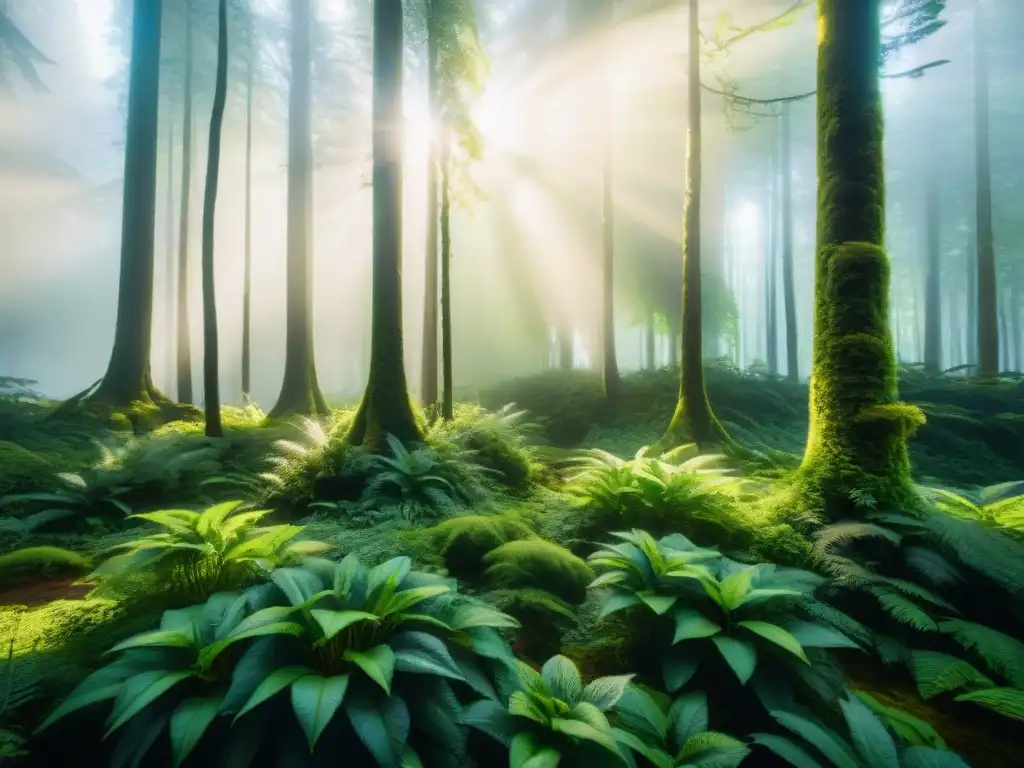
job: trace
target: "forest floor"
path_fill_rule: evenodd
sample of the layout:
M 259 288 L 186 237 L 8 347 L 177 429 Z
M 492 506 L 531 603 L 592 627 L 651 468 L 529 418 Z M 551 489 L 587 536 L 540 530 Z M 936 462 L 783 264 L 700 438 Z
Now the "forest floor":
M 917 482 L 967 490 L 1024 478 L 1024 383 L 1007 379 L 984 387 L 953 378 L 932 378 L 907 370 L 901 382 L 901 397 L 921 407 L 929 420 L 910 443 Z M 587 371 L 553 372 L 461 394 L 493 411 L 513 402 L 539 424 L 538 456 L 558 455 L 577 448 L 600 448 L 627 459 L 660 436 L 678 392 L 678 371 L 658 370 L 625 376 L 621 400 L 611 409 L 602 400 L 597 375 Z M 155 453 L 136 466 L 109 451 L 97 464 L 96 441 L 108 442 L 117 435 L 92 423 L 62 424 L 45 421 L 48 405 L 0 402 L 0 495 L 52 490 L 54 471 L 77 472 L 92 488 L 98 467 L 124 462 L 122 477 L 139 483 L 141 494 L 120 496 L 135 511 L 185 506 L 197 509 L 197 502 L 184 502 L 173 489 L 185 481 L 175 476 L 174 456 Z M 37 646 L 62 648 L 72 635 L 86 640 L 76 641 L 73 664 L 93 664 L 89 659 L 132 632 L 153 626 L 154 606 L 147 617 L 87 595 L 88 589 L 49 571 L 35 580 L 6 586 L 0 570 L 0 643 L 14 642 L 15 656 Z M 798 464 L 807 425 L 807 386 L 780 379 L 741 373 L 719 364 L 707 369 L 708 395 L 718 416 L 741 443 L 762 453 L 766 461 L 743 472 L 771 480 Z M 879 674 L 877 665 L 844 664 L 854 687 L 869 690 L 882 702 L 896 704 L 930 723 L 977 768 L 1012 765 L 1022 743 L 1011 730 L 917 698 L 910 675 Z M 367 564 L 400 554 L 409 554 L 420 569 L 444 569 L 433 530 L 401 519 L 356 525 L 321 509 L 311 516 L 297 515 L 305 538 L 324 541 L 336 552 L 355 553 Z M 280 438 L 298 439 L 296 429 L 252 426 L 231 429 L 214 463 L 199 467 L 205 478 L 260 466 Z M 469 506 L 473 514 L 516 513 L 528 519 L 569 515 L 574 504 L 556 482 L 499 494 Z M 90 559 L 133 536 L 130 529 L 26 537 L 0 515 L 0 554 L 29 546 L 64 546 Z M 165 432 L 168 443 L 202 436 L 193 430 Z M 543 535 L 572 549 L 574 545 L 558 537 L 560 522 L 551 522 Z M 75 503 L 92 504 L 97 500 L 79 496 Z

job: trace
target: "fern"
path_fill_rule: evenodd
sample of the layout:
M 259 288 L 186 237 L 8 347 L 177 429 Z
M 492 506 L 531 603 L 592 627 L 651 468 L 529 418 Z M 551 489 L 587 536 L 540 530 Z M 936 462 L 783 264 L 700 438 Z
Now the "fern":
M 940 694 L 952 692 L 968 687 L 990 687 L 995 684 L 965 660 L 947 654 L 930 651 L 911 651 L 909 665 L 922 698 L 928 700 Z
M 990 670 L 1010 681 L 1015 687 L 1024 688 L 1024 643 L 998 631 L 975 623 L 959 620 L 948 620 L 940 623 L 939 628 L 941 632 L 949 635 L 964 648 L 977 654 Z
M 995 712 L 1003 716 L 1024 722 L 1024 691 L 1014 688 L 988 688 L 963 694 L 956 697 L 956 701 L 973 703 Z

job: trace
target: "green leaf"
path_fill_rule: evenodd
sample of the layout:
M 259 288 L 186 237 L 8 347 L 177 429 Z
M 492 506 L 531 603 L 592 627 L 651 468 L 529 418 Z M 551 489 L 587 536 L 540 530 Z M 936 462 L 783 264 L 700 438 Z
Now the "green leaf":
M 757 661 L 756 647 L 747 642 L 723 635 L 716 635 L 712 639 L 719 651 L 739 680 L 744 685 L 749 681 L 755 670 Z
M 395 656 L 390 646 L 381 644 L 363 653 L 354 651 L 345 651 L 344 659 L 358 665 L 366 675 L 379 685 L 389 696 L 391 692 L 391 685 L 395 664 Z
M 727 610 L 732 611 L 739 607 L 751 589 L 752 578 L 755 572 L 755 568 L 745 568 L 731 574 L 720 582 L 721 602 Z
M 789 621 L 785 628 L 803 648 L 847 648 L 860 649 L 859 645 L 853 640 L 835 628 L 824 624 L 801 621 Z
M 451 591 L 449 585 L 437 584 L 403 590 L 395 593 L 380 607 L 379 612 L 381 616 L 405 611 L 418 603 L 428 599 Z
M 682 653 L 677 650 L 666 654 L 663 661 L 663 677 L 666 690 L 670 693 L 675 693 L 688 683 L 696 673 L 700 662 L 696 656 Z
M 783 760 L 794 768 L 824 768 L 821 764 L 799 746 L 789 739 L 770 734 L 757 733 L 752 735 L 753 742 L 764 747 Z
M 236 643 L 256 637 L 275 635 L 282 635 L 301 636 L 305 630 L 301 625 L 291 622 L 278 622 L 255 627 L 241 632 L 235 631 L 224 639 L 203 648 L 199 655 L 199 663 L 202 668 L 208 669 L 219 655 Z
M 675 596 L 659 595 L 650 591 L 638 592 L 636 596 L 653 611 L 657 615 L 663 615 L 674 606 L 679 598 Z
M 897 749 L 892 737 L 881 722 L 864 703 L 854 696 L 839 702 L 849 728 L 851 739 L 862 761 L 873 768 L 899 768 L 899 761 Z
M 672 726 L 672 732 L 676 748 L 683 748 L 687 741 L 696 735 L 707 731 L 710 717 L 707 696 L 703 691 L 697 691 L 682 695 L 673 703 L 669 711 L 669 720 Z
M 541 672 L 543 678 L 551 692 L 552 696 L 565 702 L 571 704 L 580 700 L 583 692 L 582 680 L 575 664 L 564 656 L 557 655 L 550 658 L 543 666 Z
M 207 536 L 210 531 L 219 529 L 222 522 L 236 510 L 244 504 L 244 501 L 238 500 L 225 502 L 209 507 L 200 514 L 195 524 L 196 532 L 201 536 Z
M 760 621 L 741 621 L 737 624 L 788 651 L 806 663 L 810 664 L 799 642 L 786 630 L 774 624 Z
M 610 752 L 621 757 L 619 750 L 609 727 L 607 732 L 600 730 L 592 725 L 583 721 L 556 717 L 551 720 L 550 726 L 552 730 L 574 738 L 593 742 Z
M 517 735 L 512 739 L 509 750 L 509 768 L 520 768 L 534 755 L 542 748 L 537 742 L 533 734 L 528 732 L 524 732 Z
M 909 665 L 922 698 L 928 700 L 940 694 L 959 690 L 966 687 L 993 687 L 994 683 L 965 660 L 952 655 L 930 651 L 911 651 Z
M 688 608 L 677 608 L 673 613 L 673 618 L 675 622 L 675 632 L 672 643 L 674 645 L 684 640 L 706 638 L 717 634 L 722 631 L 721 627 L 696 610 Z
M 909 747 L 903 754 L 903 768 L 968 768 L 967 763 L 957 754 L 947 750 L 924 747 Z
M 582 692 L 582 700 L 593 705 L 602 711 L 607 711 L 617 704 L 621 698 L 627 686 L 634 676 L 630 675 L 617 675 L 598 678 L 586 685 Z
M 822 754 L 826 756 L 835 768 L 859 768 L 857 757 L 841 737 L 831 730 L 814 721 L 791 712 L 781 711 L 771 711 L 771 716 L 781 725 L 788 730 L 796 734 L 818 749 Z
M 604 618 L 612 614 L 641 603 L 641 599 L 634 594 L 612 594 L 603 604 L 598 616 L 599 619 Z
M 535 698 L 523 691 L 515 691 L 510 695 L 508 705 L 508 712 L 510 715 L 527 718 L 543 725 L 548 725 L 550 719 L 547 713 L 534 699 Z
M 302 677 L 308 676 L 313 673 L 310 668 L 302 666 L 292 666 L 275 669 L 261 682 L 245 704 L 235 717 L 235 721 L 257 706 L 275 695 L 286 687 Z
M 363 611 L 350 610 L 346 611 L 340 611 L 317 609 L 312 609 L 311 613 L 323 632 L 323 641 L 329 641 L 346 628 L 360 622 L 367 621 L 378 622 L 379 618 L 374 614 Z
M 293 682 L 291 688 L 291 699 L 294 712 L 307 737 L 311 754 L 320 736 L 343 702 L 349 683 L 349 675 L 326 677 L 318 675 L 306 675 Z
M 191 636 L 176 630 L 158 630 L 141 634 L 123 641 L 107 651 L 104 655 L 112 654 L 124 650 L 133 648 L 154 647 L 188 648 L 194 644 Z
M 178 671 L 172 672 L 159 671 L 141 675 L 129 682 L 135 683 L 140 689 L 137 694 L 125 701 L 123 706 L 112 714 L 113 721 L 104 736 L 106 738 L 159 697 L 184 680 L 195 677 L 195 673 L 191 671 Z M 122 693 L 126 692 L 123 687 Z
M 185 699 L 175 710 L 170 719 L 169 730 L 175 768 L 179 768 L 191 753 L 218 714 L 220 699 L 214 696 L 208 697 L 196 697 Z
M 117 682 L 80 693 L 74 693 L 52 712 L 36 729 L 34 734 L 38 734 L 66 716 L 93 704 L 116 697 L 122 687 L 123 683 Z
M 1005 717 L 1024 721 L 1024 692 L 1018 689 L 1005 687 L 994 687 L 981 690 L 973 691 L 955 697 L 956 702 L 970 702 L 991 710 Z

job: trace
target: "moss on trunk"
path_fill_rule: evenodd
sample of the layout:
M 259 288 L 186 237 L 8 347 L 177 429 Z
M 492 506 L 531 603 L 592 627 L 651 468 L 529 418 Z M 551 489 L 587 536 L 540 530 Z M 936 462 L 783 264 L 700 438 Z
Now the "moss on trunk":
M 896 368 L 888 321 L 889 262 L 882 247 L 884 232 L 883 121 L 878 68 L 880 41 L 879 0 L 819 0 L 818 119 L 818 238 L 815 277 L 815 311 L 808 442 L 796 483 L 800 510 L 840 518 L 855 512 L 856 501 L 869 494 L 881 508 L 908 503 L 913 499 L 906 439 L 925 420 L 918 408 L 898 402 Z
M 366 390 L 349 434 L 349 441 L 373 451 L 386 450 L 386 435 L 392 435 L 404 443 L 422 441 L 422 436 L 409 396 L 404 364 L 401 277 L 402 255 L 402 98 L 403 13 L 401 0 L 379 0 L 374 4 L 373 103 L 373 236 L 372 321 L 370 371 Z

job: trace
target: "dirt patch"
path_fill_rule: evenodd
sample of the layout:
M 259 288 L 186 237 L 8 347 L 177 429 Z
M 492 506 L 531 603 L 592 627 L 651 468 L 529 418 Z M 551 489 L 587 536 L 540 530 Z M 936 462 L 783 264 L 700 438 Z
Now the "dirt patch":
M 29 607 L 36 607 L 57 600 L 79 600 L 84 598 L 91 588 L 87 585 L 74 585 L 75 579 L 52 579 L 26 583 L 0 592 L 0 606 L 13 605 L 23 605 Z

